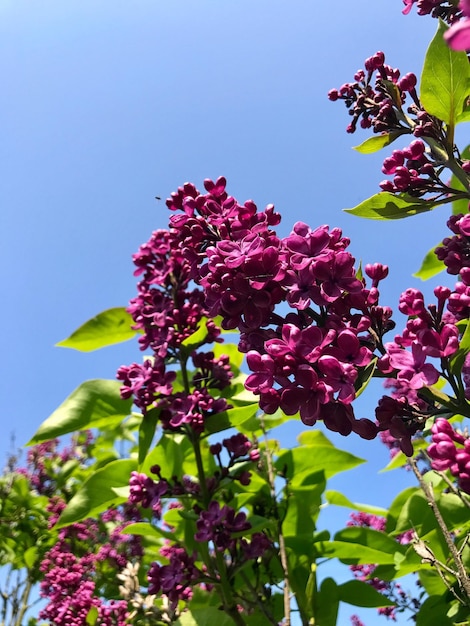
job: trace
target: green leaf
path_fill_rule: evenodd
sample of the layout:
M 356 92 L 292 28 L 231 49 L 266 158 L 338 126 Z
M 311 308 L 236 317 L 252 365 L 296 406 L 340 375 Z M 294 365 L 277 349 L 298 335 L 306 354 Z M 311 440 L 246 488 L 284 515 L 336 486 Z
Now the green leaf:
M 86 618 L 86 622 L 87 626 L 95 626 L 96 623 L 98 618 L 98 609 L 96 606 L 92 606 L 88 612 Z
M 374 515 L 383 516 L 387 516 L 387 509 L 380 507 L 359 503 L 353 503 L 344 495 L 337 491 L 329 490 L 325 492 L 325 498 L 329 504 L 339 506 L 346 507 L 354 510 L 368 513 Z
M 388 192 L 380 192 L 362 202 L 354 208 L 344 210 L 359 217 L 377 220 L 391 220 L 404 218 L 433 210 L 438 204 L 432 201 L 414 198 L 405 194 L 395 195 Z
M 418 493 L 421 491 L 416 487 L 408 487 L 399 493 L 394 499 L 392 503 L 389 508 L 386 525 L 386 532 L 389 533 L 393 532 L 395 530 L 397 521 L 402 509 L 404 505 L 411 496 L 416 493 Z
M 358 378 L 355 383 L 355 397 L 358 398 L 364 391 L 367 387 L 369 383 L 372 378 L 376 368 L 377 358 L 378 357 L 374 357 L 367 366 L 361 369 Z
M 459 343 L 459 347 L 456 353 L 451 357 L 450 362 L 450 369 L 453 374 L 458 376 L 462 373 L 462 368 L 464 364 L 466 356 L 470 353 L 470 323 L 467 322 L 465 330 L 461 338 Z
M 349 564 L 395 564 L 395 555 L 383 552 L 379 549 L 376 549 L 356 543 L 332 540 L 332 541 L 315 543 L 315 547 L 319 558 L 336 558 Z
M 356 606 L 372 608 L 376 607 L 395 606 L 395 603 L 390 600 L 367 583 L 357 580 L 351 580 L 338 586 L 339 597 L 341 601 Z
M 400 544 L 394 539 L 388 536 L 386 533 L 374 530 L 370 528 L 365 528 L 357 526 L 351 526 L 341 530 L 334 535 L 334 540 L 339 542 L 348 541 L 371 549 L 380 551 L 384 554 L 393 555 L 397 553 L 405 554 L 407 547 Z
M 289 496 L 287 512 L 283 521 L 282 528 L 284 537 L 296 537 L 305 536 L 306 541 L 311 541 L 313 537 L 313 533 L 315 529 L 315 522 L 320 511 L 321 499 L 322 494 L 326 485 L 324 473 L 322 470 L 314 472 L 307 470 L 298 474 L 289 486 Z
M 314 612 L 312 612 L 316 623 L 320 626 L 336 626 L 337 622 L 338 611 L 340 598 L 339 589 L 334 579 L 328 577 L 323 580 L 314 600 Z
M 208 319 L 207 317 L 202 317 L 196 330 L 181 343 L 187 353 L 191 353 L 205 342 L 208 335 L 207 325 Z
M 35 566 L 37 557 L 38 555 L 38 551 L 37 546 L 32 546 L 25 551 L 23 556 L 25 564 L 28 569 L 32 569 Z
M 420 84 L 420 99 L 425 111 L 452 126 L 459 122 L 464 116 L 464 107 L 470 92 L 470 72 L 468 59 L 465 51 L 458 52 L 451 49 L 444 40 L 444 33 L 448 28 L 443 21 L 439 20 L 438 29 L 428 48 L 425 58 Z
M 160 466 L 161 476 L 169 480 L 175 475 L 180 475 L 183 470 L 187 474 L 191 474 L 187 465 L 191 460 L 194 455 L 193 447 L 188 437 L 182 434 L 176 434 L 166 433 L 162 435 L 157 444 L 146 457 L 140 468 L 140 472 L 151 475 L 150 468 L 155 465 Z
M 96 379 L 84 382 L 76 389 L 72 393 L 41 425 L 27 445 L 32 445 L 53 439 L 62 435 L 89 428 L 106 426 L 111 418 L 124 420 L 131 412 L 132 399 L 124 400 L 120 396 L 120 382 L 113 380 Z
M 353 149 L 362 154 L 369 154 L 374 153 L 385 147 L 389 145 L 404 133 L 400 132 L 391 132 L 389 133 L 383 133 L 379 135 L 375 135 L 367 139 L 359 145 L 354 147 Z
M 403 467 L 408 463 L 409 459 L 403 452 L 399 451 L 399 452 L 395 454 L 388 464 L 384 468 L 380 470 L 381 473 Z M 423 439 L 417 439 L 413 441 L 413 448 L 415 453 L 419 451 L 428 447 L 429 443 Z
M 128 525 L 120 531 L 121 534 L 125 534 L 142 536 L 160 539 L 164 537 L 171 540 L 174 540 L 174 533 L 162 529 L 147 522 L 137 522 Z
M 439 260 L 434 252 L 437 246 L 433 246 L 425 256 L 423 260 L 420 268 L 413 276 L 420 279 L 424 281 L 438 274 L 444 270 L 446 266 L 443 261 Z
M 113 489 L 117 487 L 123 487 L 128 485 L 131 472 L 137 469 L 137 462 L 133 459 L 122 459 L 111 462 L 91 475 L 69 502 L 61 515 L 55 528 L 59 529 L 72 523 L 94 516 L 114 504 L 122 503 L 126 498 L 117 496 Z
M 465 214 L 468 212 L 469 204 L 469 197 L 457 199 L 452 202 L 452 215 Z M 450 186 L 454 189 L 458 189 L 468 193 L 468 186 L 465 186 L 461 180 L 460 181 L 454 172 L 451 177 Z M 470 145 L 467 145 L 461 153 L 462 160 L 470 160 Z M 468 110 L 470 116 L 470 107 Z
M 230 409 L 207 418 L 204 425 L 206 433 L 213 434 L 230 428 L 239 426 L 248 421 L 256 415 L 259 409 L 258 403 L 253 403 L 249 405 L 237 407 Z
M 139 429 L 139 445 L 138 458 L 139 466 L 142 465 L 149 450 L 154 437 L 161 409 L 155 408 L 152 409 L 142 416 L 142 420 Z
M 416 626 L 429 626 L 432 624 L 437 624 L 440 626 L 453 626 L 454 622 L 446 615 L 449 609 L 449 602 L 445 596 L 429 596 L 421 606 L 416 616 Z
M 311 473 L 323 470 L 327 479 L 328 478 L 340 472 L 348 470 L 353 468 L 365 461 L 347 452 L 334 447 L 320 431 L 309 431 L 307 435 L 303 433 L 299 438 L 303 446 L 287 450 L 281 451 L 275 463 L 276 470 L 291 480 L 297 475 L 307 472 Z M 309 440 L 308 446 L 304 443 Z
M 111 345 L 126 341 L 134 337 L 138 332 L 131 328 L 134 322 L 131 316 L 124 307 L 117 307 L 103 311 L 82 325 L 67 338 L 57 343 L 55 346 L 69 348 L 84 352 L 93 351 Z
M 231 617 L 217 608 L 215 607 L 209 606 L 201 609 L 195 609 L 182 613 L 178 620 L 175 622 L 175 626 L 233 626 L 234 623 Z

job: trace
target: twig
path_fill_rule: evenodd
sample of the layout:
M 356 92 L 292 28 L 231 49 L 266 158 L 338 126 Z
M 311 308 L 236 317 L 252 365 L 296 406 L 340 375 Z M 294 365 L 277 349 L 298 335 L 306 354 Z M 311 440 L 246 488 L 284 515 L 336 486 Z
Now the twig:
M 277 504 L 275 486 L 275 480 L 271 454 L 267 439 L 267 434 L 262 416 L 260 420 L 266 444 L 266 451 L 265 455 L 272 501 L 278 523 L 278 531 L 279 549 L 281 564 L 284 574 L 283 594 L 284 604 L 284 615 L 283 626 L 291 626 L 291 621 L 290 588 L 287 554 L 284 537 L 282 531 L 282 523 L 279 518 Z
M 467 597 L 467 605 L 470 598 L 470 581 L 462 561 L 461 556 L 454 543 L 440 511 L 435 500 L 432 485 L 426 484 L 418 467 L 416 461 L 412 458 L 410 464 L 424 494 L 433 512 L 437 522 L 442 532 L 457 569 L 456 576 L 460 587 Z

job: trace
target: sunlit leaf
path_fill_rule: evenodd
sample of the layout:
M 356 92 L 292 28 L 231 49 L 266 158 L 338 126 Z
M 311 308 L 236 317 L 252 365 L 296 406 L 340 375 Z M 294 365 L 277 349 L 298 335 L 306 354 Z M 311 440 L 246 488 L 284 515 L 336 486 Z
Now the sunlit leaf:
M 325 491 L 325 498 L 329 504 L 349 508 L 354 510 L 368 513 L 374 515 L 383 516 L 387 516 L 387 510 L 381 507 L 359 503 L 354 503 L 351 501 L 343 494 L 338 491 L 330 490 Z
M 201 609 L 195 609 L 182 613 L 178 620 L 174 622 L 175 626 L 233 626 L 234 622 L 230 616 L 221 611 L 215 607 L 209 606 Z
M 422 280 L 427 280 L 432 277 L 438 274 L 446 269 L 444 262 L 438 259 L 434 251 L 437 246 L 433 246 L 425 256 L 423 260 L 420 268 L 413 276 Z
M 133 459 L 120 459 L 110 463 L 90 476 L 69 502 L 59 518 L 56 528 L 60 528 L 93 516 L 103 511 L 110 506 L 123 502 L 124 498 L 117 496 L 112 488 L 128 486 L 131 472 L 137 469 L 137 461 Z
M 377 607 L 394 606 L 395 603 L 382 594 L 369 584 L 359 580 L 350 580 L 338 586 L 338 592 L 340 600 L 354 606 L 367 607 Z
M 139 466 L 143 463 L 153 441 L 160 413 L 160 409 L 154 408 L 146 413 L 143 417 L 139 429 L 139 450 L 138 454 Z
M 315 618 L 315 622 L 321 625 L 328 626 L 336 626 L 337 622 L 338 611 L 340 598 L 339 589 L 335 581 L 330 577 L 328 577 L 323 580 L 314 600 L 312 613 Z
M 449 608 L 449 603 L 445 596 L 440 595 L 438 596 L 430 596 L 424 601 L 416 615 L 416 626 L 430 626 L 432 623 L 441 626 L 454 626 L 454 621 L 450 619 L 447 615 Z
M 345 211 L 359 217 L 376 220 L 394 220 L 408 217 L 433 210 L 438 205 L 435 202 L 411 197 L 404 195 L 397 195 L 387 192 L 381 192 L 365 200 L 355 207 L 350 209 L 345 209 Z
M 457 199 L 452 202 L 452 214 L 455 215 L 462 214 L 466 214 L 469 210 L 469 204 L 470 200 L 468 197 L 464 198 Z M 462 181 L 461 182 L 454 172 L 451 177 L 450 186 L 454 189 L 462 190 L 463 191 L 468 192 L 468 186 L 464 185 Z M 464 148 L 461 152 L 461 156 L 462 160 L 470 160 L 470 144 Z M 470 106 L 468 109 L 468 114 L 470 117 Z
M 125 534 L 142 536 L 155 538 L 156 539 L 160 539 L 163 537 L 170 540 L 174 539 L 174 533 L 164 530 L 157 526 L 151 524 L 147 522 L 137 522 L 128 525 L 120 531 L 121 534 Z
M 133 399 L 123 400 L 120 395 L 120 382 L 113 380 L 96 379 L 84 382 L 43 422 L 36 433 L 26 445 L 32 445 L 53 439 L 62 435 L 85 429 L 107 425 L 111 418 L 124 419 L 130 414 Z
M 80 351 L 87 352 L 96 350 L 111 345 L 126 341 L 134 337 L 138 332 L 130 327 L 135 323 L 131 316 L 124 307 L 117 307 L 103 311 L 82 325 L 67 338 L 57 343 L 56 346 L 74 349 Z
M 340 472 L 352 469 L 365 461 L 347 452 L 334 447 L 330 442 L 324 443 L 318 437 L 318 444 L 305 445 L 289 450 L 285 450 L 280 453 L 275 463 L 276 470 L 290 479 L 295 476 L 307 471 L 311 472 L 324 470 L 326 478 L 328 478 Z M 310 431 L 313 432 L 319 433 L 319 431 Z
M 249 405 L 233 408 L 217 414 L 206 419 L 205 424 L 205 431 L 209 434 L 217 433 L 235 426 L 239 426 L 246 422 L 255 416 L 259 410 L 259 406 L 257 402 Z
M 470 94 L 470 72 L 468 60 L 466 53 L 452 50 L 446 43 L 443 35 L 448 28 L 443 21 L 439 20 L 438 29 L 427 50 L 420 82 L 420 98 L 425 111 L 450 125 L 455 125 L 464 115 L 464 108 L 467 99 Z
M 354 150 L 362 154 L 369 154 L 374 153 L 385 147 L 389 145 L 404 133 L 398 132 L 391 132 L 389 133 L 383 133 L 379 135 L 374 135 L 365 140 L 364 142 L 359 145 L 354 147 Z

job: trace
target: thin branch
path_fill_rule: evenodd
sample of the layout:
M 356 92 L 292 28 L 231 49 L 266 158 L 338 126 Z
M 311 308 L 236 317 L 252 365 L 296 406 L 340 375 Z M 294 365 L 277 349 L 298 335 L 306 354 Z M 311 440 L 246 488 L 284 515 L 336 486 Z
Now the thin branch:
M 442 532 L 457 569 L 457 579 L 461 588 L 465 593 L 467 597 L 467 605 L 470 598 L 470 581 L 459 553 L 453 541 L 450 533 L 435 500 L 432 485 L 428 485 L 423 479 L 421 472 L 419 470 L 415 459 L 411 459 L 410 464 L 424 494 L 433 512 L 437 522 Z
M 284 602 L 284 617 L 283 626 L 291 626 L 291 621 L 290 588 L 289 581 L 288 563 L 286 547 L 284 537 L 282 531 L 282 523 L 279 517 L 278 513 L 275 486 L 275 479 L 271 452 L 269 448 L 265 426 L 262 416 L 260 420 L 266 444 L 266 450 L 265 455 L 268 473 L 268 477 L 273 505 L 278 523 L 278 533 L 279 549 L 281 564 L 284 574 L 283 594 Z

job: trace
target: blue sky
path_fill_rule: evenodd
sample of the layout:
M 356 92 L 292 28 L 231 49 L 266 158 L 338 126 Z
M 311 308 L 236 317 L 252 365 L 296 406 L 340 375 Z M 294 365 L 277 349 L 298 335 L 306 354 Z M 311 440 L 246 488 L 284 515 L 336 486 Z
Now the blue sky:
M 1 143 L 0 223 L 2 238 L 0 271 L 3 290 L 0 329 L 5 365 L 0 384 L 4 402 L 2 455 L 8 451 L 11 432 L 19 445 L 27 441 L 42 421 L 86 378 L 114 378 L 117 367 L 141 358 L 134 342 L 86 355 L 53 346 L 101 309 L 125 305 L 136 291 L 131 256 L 155 228 L 165 228 L 169 216 L 163 199 L 187 180 L 201 187 L 203 179 L 226 175 L 229 192 L 241 200 L 251 198 L 261 207 L 272 201 L 284 217 L 279 231 L 286 236 L 296 221 L 341 227 L 352 240 L 351 252 L 364 263 L 378 261 L 389 264 L 392 272 L 383 289 L 383 303 L 395 306 L 400 291 L 419 283 L 411 277 L 425 253 L 445 235 L 446 209 L 401 222 L 384 223 L 364 221 L 341 212 L 378 191 L 384 154 L 364 156 L 350 149 L 367 137 L 367 133 L 345 134 L 348 119 L 343 103 L 329 103 L 326 93 L 350 79 L 366 58 L 381 48 L 392 66 L 419 74 L 425 51 L 437 25 L 433 19 L 401 15 L 401 1 L 313 2 L 309 0 L 211 0 L 99 0 L 0 0 Z M 377 442 L 368 443 L 353 437 L 334 441 L 371 462 L 330 486 L 343 489 L 351 499 L 384 505 L 412 479 L 405 473 L 376 474 L 387 462 L 387 451 Z M 373 393 L 360 403 L 359 416 L 372 416 L 377 397 Z M 290 426 L 282 435 L 290 446 L 300 429 Z

